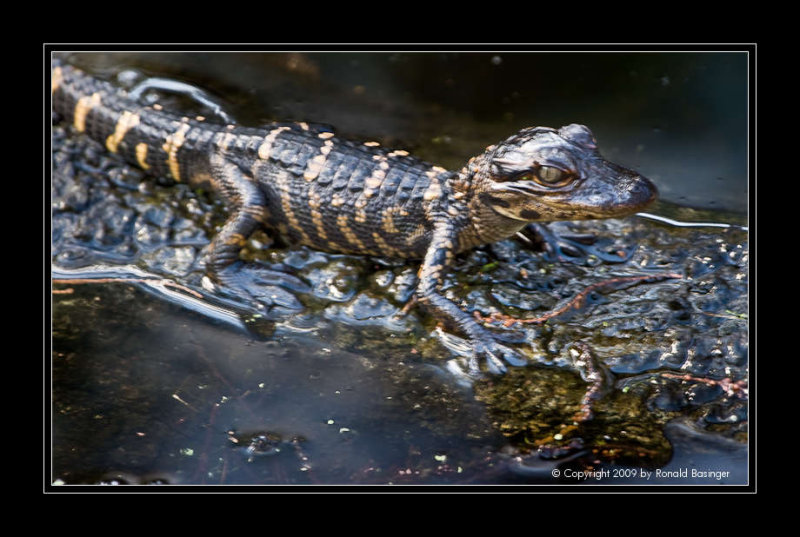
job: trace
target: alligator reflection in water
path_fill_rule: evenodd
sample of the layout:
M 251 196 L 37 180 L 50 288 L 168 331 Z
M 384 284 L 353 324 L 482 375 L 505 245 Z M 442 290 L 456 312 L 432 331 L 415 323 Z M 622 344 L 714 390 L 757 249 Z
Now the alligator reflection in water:
M 178 356 L 133 350 L 132 344 L 151 337 L 152 322 L 129 311 L 114 329 L 128 332 L 86 334 L 102 320 L 93 317 L 92 293 L 54 296 L 55 475 L 66 482 L 101 480 L 96 468 L 120 467 L 120 471 L 150 473 L 147 463 L 158 463 L 172 482 L 484 482 L 512 480 L 494 468 L 511 455 L 537 452 L 544 458 L 579 452 L 582 466 L 607 461 L 657 467 L 668 462 L 672 451 L 662 428 L 675 417 L 688 417 L 698 429 L 740 442 L 747 436 L 747 371 L 747 234 L 737 229 L 676 228 L 634 219 L 553 225 L 560 235 L 597 233 L 606 252 L 626 251 L 624 263 L 610 264 L 598 256 L 573 256 L 569 263 L 533 252 L 523 243 L 506 241 L 461 256 L 444 292 L 474 312 L 532 319 L 559 307 L 590 285 L 614 277 L 678 271 L 685 279 L 643 285 L 605 295 L 589 294 L 585 304 L 544 325 L 496 326 L 492 329 L 521 337 L 537 364 L 475 382 L 474 390 L 490 421 L 451 378 L 426 364 L 441 365 L 453 356 L 431 334 L 436 323 L 421 312 L 398 315 L 413 293 L 416 266 L 390 260 L 326 254 L 302 248 L 263 249 L 266 238 L 252 237 L 244 258 L 265 269 L 253 272 L 274 306 L 266 312 L 235 304 L 258 341 L 259 357 L 237 362 L 243 352 L 215 327 L 216 337 L 231 344 L 223 347 L 199 335 L 210 328 L 203 322 L 184 318 L 174 322 L 194 333 Z M 202 293 L 202 252 L 223 216 L 221 205 L 180 185 L 163 187 L 106 155 L 90 143 L 54 129 L 53 264 L 70 269 L 95 265 L 136 265 Z M 272 457 L 228 458 L 230 431 L 276 431 L 283 438 L 299 438 L 313 470 L 301 470 L 302 458 L 288 448 Z M 589 345 L 604 376 L 603 388 L 592 402 L 592 420 L 576 421 L 590 385 L 571 350 L 577 341 Z M 97 400 L 87 399 L 85 386 L 115 387 Z M 98 451 L 80 462 L 67 452 L 82 446 Z M 133 358 L 112 365 L 115 349 L 131 351 Z M 263 336 L 291 350 L 264 351 Z M 115 423 L 98 438 L 96 422 L 112 418 Z M 128 304 L 150 304 L 129 291 L 121 291 Z M 91 348 L 111 352 L 101 369 Z M 356 390 L 359 394 L 336 408 L 331 402 Z M 319 400 L 319 381 L 328 395 Z M 326 407 L 348 416 L 327 415 Z M 193 424 L 202 434 L 177 424 Z M 175 406 L 165 414 L 164 400 Z M 390 452 L 376 455 L 378 444 Z

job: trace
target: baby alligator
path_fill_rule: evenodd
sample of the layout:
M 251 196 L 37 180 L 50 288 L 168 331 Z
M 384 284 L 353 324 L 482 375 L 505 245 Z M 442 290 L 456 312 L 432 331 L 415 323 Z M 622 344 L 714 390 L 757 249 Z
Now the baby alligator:
M 452 323 L 468 337 L 473 351 L 469 370 L 477 373 L 481 357 L 492 371 L 505 372 L 503 361 L 516 366 L 526 362 L 517 352 L 498 342 L 494 336 L 440 292 L 444 276 L 457 253 L 507 238 L 532 222 L 605 218 L 629 215 L 653 201 L 658 193 L 652 183 L 641 175 L 602 158 L 590 129 L 577 123 L 559 128 L 528 127 L 470 159 L 460 170 L 450 171 L 412 157 L 406 151 L 385 149 L 374 142 L 360 143 L 337 137 L 333 132 L 301 122 L 252 128 L 208 122 L 202 117 L 182 117 L 131 99 L 125 91 L 75 68 L 55 62 L 51 71 L 52 109 L 78 131 L 102 143 L 110 151 L 152 174 L 215 190 L 230 206 L 230 216 L 210 245 L 206 266 L 209 274 L 220 286 L 248 293 L 233 266 L 246 239 L 259 225 L 293 242 L 329 252 L 421 259 L 417 297 L 438 319 Z

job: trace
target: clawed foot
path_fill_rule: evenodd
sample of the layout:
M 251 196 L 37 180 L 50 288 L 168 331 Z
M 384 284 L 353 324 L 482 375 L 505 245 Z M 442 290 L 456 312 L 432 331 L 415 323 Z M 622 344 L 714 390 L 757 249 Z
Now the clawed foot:
M 530 224 L 524 231 L 519 234 L 528 244 L 540 244 L 548 256 L 559 261 L 576 263 L 583 262 L 591 256 L 595 257 L 607 263 L 623 263 L 629 260 L 636 247 L 621 248 L 613 245 L 609 241 L 600 239 L 594 235 L 588 234 L 556 234 L 544 225 L 538 224 Z
M 212 277 L 218 285 L 220 291 L 236 299 L 244 302 L 262 312 L 271 312 L 276 309 L 292 312 L 303 310 L 303 306 L 293 293 L 309 293 L 309 286 L 295 276 L 256 265 L 237 262 L 215 273 Z
M 507 372 L 506 363 L 513 366 L 523 366 L 527 365 L 527 360 L 516 351 L 497 342 L 491 337 L 471 341 L 473 353 L 469 361 L 469 373 L 473 376 L 481 376 L 480 360 L 485 359 L 488 370 L 494 374 L 503 374 Z

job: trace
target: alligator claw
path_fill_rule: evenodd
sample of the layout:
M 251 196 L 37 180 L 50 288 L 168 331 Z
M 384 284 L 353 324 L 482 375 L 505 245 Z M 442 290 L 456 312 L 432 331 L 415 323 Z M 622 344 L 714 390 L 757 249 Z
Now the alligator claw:
M 552 231 L 545 225 L 535 223 L 530 225 L 522 232 L 518 233 L 528 244 L 540 246 L 549 258 L 563 262 L 584 263 L 591 255 L 606 263 L 623 263 L 629 260 L 635 251 L 635 247 L 617 247 L 613 249 L 610 241 L 600 239 L 594 235 L 566 233 L 559 234 Z
M 500 375 L 507 372 L 506 363 L 512 366 L 518 367 L 527 365 L 527 361 L 517 352 L 497 342 L 493 338 L 486 340 L 478 340 L 472 341 L 473 350 L 473 354 L 469 362 L 469 370 L 471 375 L 475 376 L 480 375 L 479 359 L 485 359 L 488 370 L 493 374 Z
M 291 311 L 299 311 L 304 308 L 293 292 L 302 292 L 308 290 L 308 286 L 297 278 L 288 274 L 265 268 L 237 262 L 214 274 L 214 279 L 219 282 L 221 291 L 260 310 L 272 311 L 274 309 L 281 309 Z

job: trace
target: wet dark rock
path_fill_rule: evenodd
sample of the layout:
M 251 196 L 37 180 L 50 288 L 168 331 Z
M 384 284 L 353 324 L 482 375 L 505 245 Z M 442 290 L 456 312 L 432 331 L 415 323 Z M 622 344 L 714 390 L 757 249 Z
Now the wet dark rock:
M 358 269 L 345 261 L 340 259 L 317 266 L 312 267 L 305 265 L 309 270 L 304 271 L 309 281 L 312 292 L 318 298 L 333 302 L 345 302 L 353 298 L 358 291 L 358 285 L 361 280 L 362 274 Z

